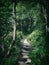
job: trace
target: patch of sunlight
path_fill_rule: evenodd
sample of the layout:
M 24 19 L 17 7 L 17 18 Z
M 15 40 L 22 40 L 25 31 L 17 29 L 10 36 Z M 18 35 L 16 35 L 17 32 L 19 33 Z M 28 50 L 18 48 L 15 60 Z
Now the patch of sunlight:
M 28 36 L 29 38 L 32 37 L 34 35 L 38 35 L 42 33 L 42 31 L 36 30 L 35 30 Z

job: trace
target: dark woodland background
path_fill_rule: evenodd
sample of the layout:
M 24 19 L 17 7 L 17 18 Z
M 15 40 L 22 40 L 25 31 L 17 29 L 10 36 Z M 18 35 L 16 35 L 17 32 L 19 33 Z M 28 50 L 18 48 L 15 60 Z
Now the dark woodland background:
M 49 35 L 49 4 L 48 0 L 0 0 L 0 65 L 15 65 L 18 58 L 20 58 L 20 54 L 22 45 L 22 42 L 21 41 L 23 37 L 27 37 L 28 40 L 32 46 L 30 51 L 29 54 L 30 59 L 32 60 L 31 65 L 49 65 L 49 37 L 48 39 Z M 13 40 L 13 25 L 15 25 L 16 23 L 16 29 L 15 33 L 16 31 L 15 36 L 15 40 Z M 14 10 L 13 7 L 13 2 L 14 4 Z M 14 22 L 15 20 L 15 24 Z

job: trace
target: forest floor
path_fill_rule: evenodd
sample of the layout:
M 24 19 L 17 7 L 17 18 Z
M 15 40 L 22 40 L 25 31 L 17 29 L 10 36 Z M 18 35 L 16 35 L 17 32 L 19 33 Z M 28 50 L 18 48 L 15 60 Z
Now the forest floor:
M 29 53 L 31 45 L 30 44 L 27 39 L 28 38 L 26 38 L 22 39 L 22 41 L 23 45 L 22 43 L 21 55 L 19 62 L 18 60 L 19 65 L 30 65 L 31 61 L 31 59 L 29 57 Z

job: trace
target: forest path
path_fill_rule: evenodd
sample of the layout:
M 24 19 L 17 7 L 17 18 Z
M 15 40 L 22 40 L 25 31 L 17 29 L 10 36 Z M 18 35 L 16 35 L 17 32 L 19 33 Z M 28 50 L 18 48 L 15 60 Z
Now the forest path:
M 30 44 L 26 38 L 24 38 L 23 40 L 22 38 L 22 43 L 23 43 L 21 51 L 21 56 L 19 62 L 18 60 L 19 65 L 30 65 L 31 61 L 31 59 L 29 57 L 29 53 L 31 45 Z

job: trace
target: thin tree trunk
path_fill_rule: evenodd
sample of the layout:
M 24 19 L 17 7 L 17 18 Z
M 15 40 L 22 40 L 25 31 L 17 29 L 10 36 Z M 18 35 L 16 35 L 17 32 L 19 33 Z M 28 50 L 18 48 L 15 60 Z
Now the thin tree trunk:
M 16 4 L 17 3 L 13 2 L 13 16 L 14 20 L 13 24 L 14 22 L 13 27 L 13 39 L 15 42 L 16 34 Z
M 43 13 L 46 23 L 46 35 L 48 30 L 47 23 L 47 17 L 46 8 L 43 7 Z
M 6 56 L 10 54 L 12 47 L 15 42 L 16 36 L 16 2 L 14 0 L 13 5 L 13 20 L 14 18 L 13 27 L 13 39 L 8 49 L 8 51 L 6 55 Z

